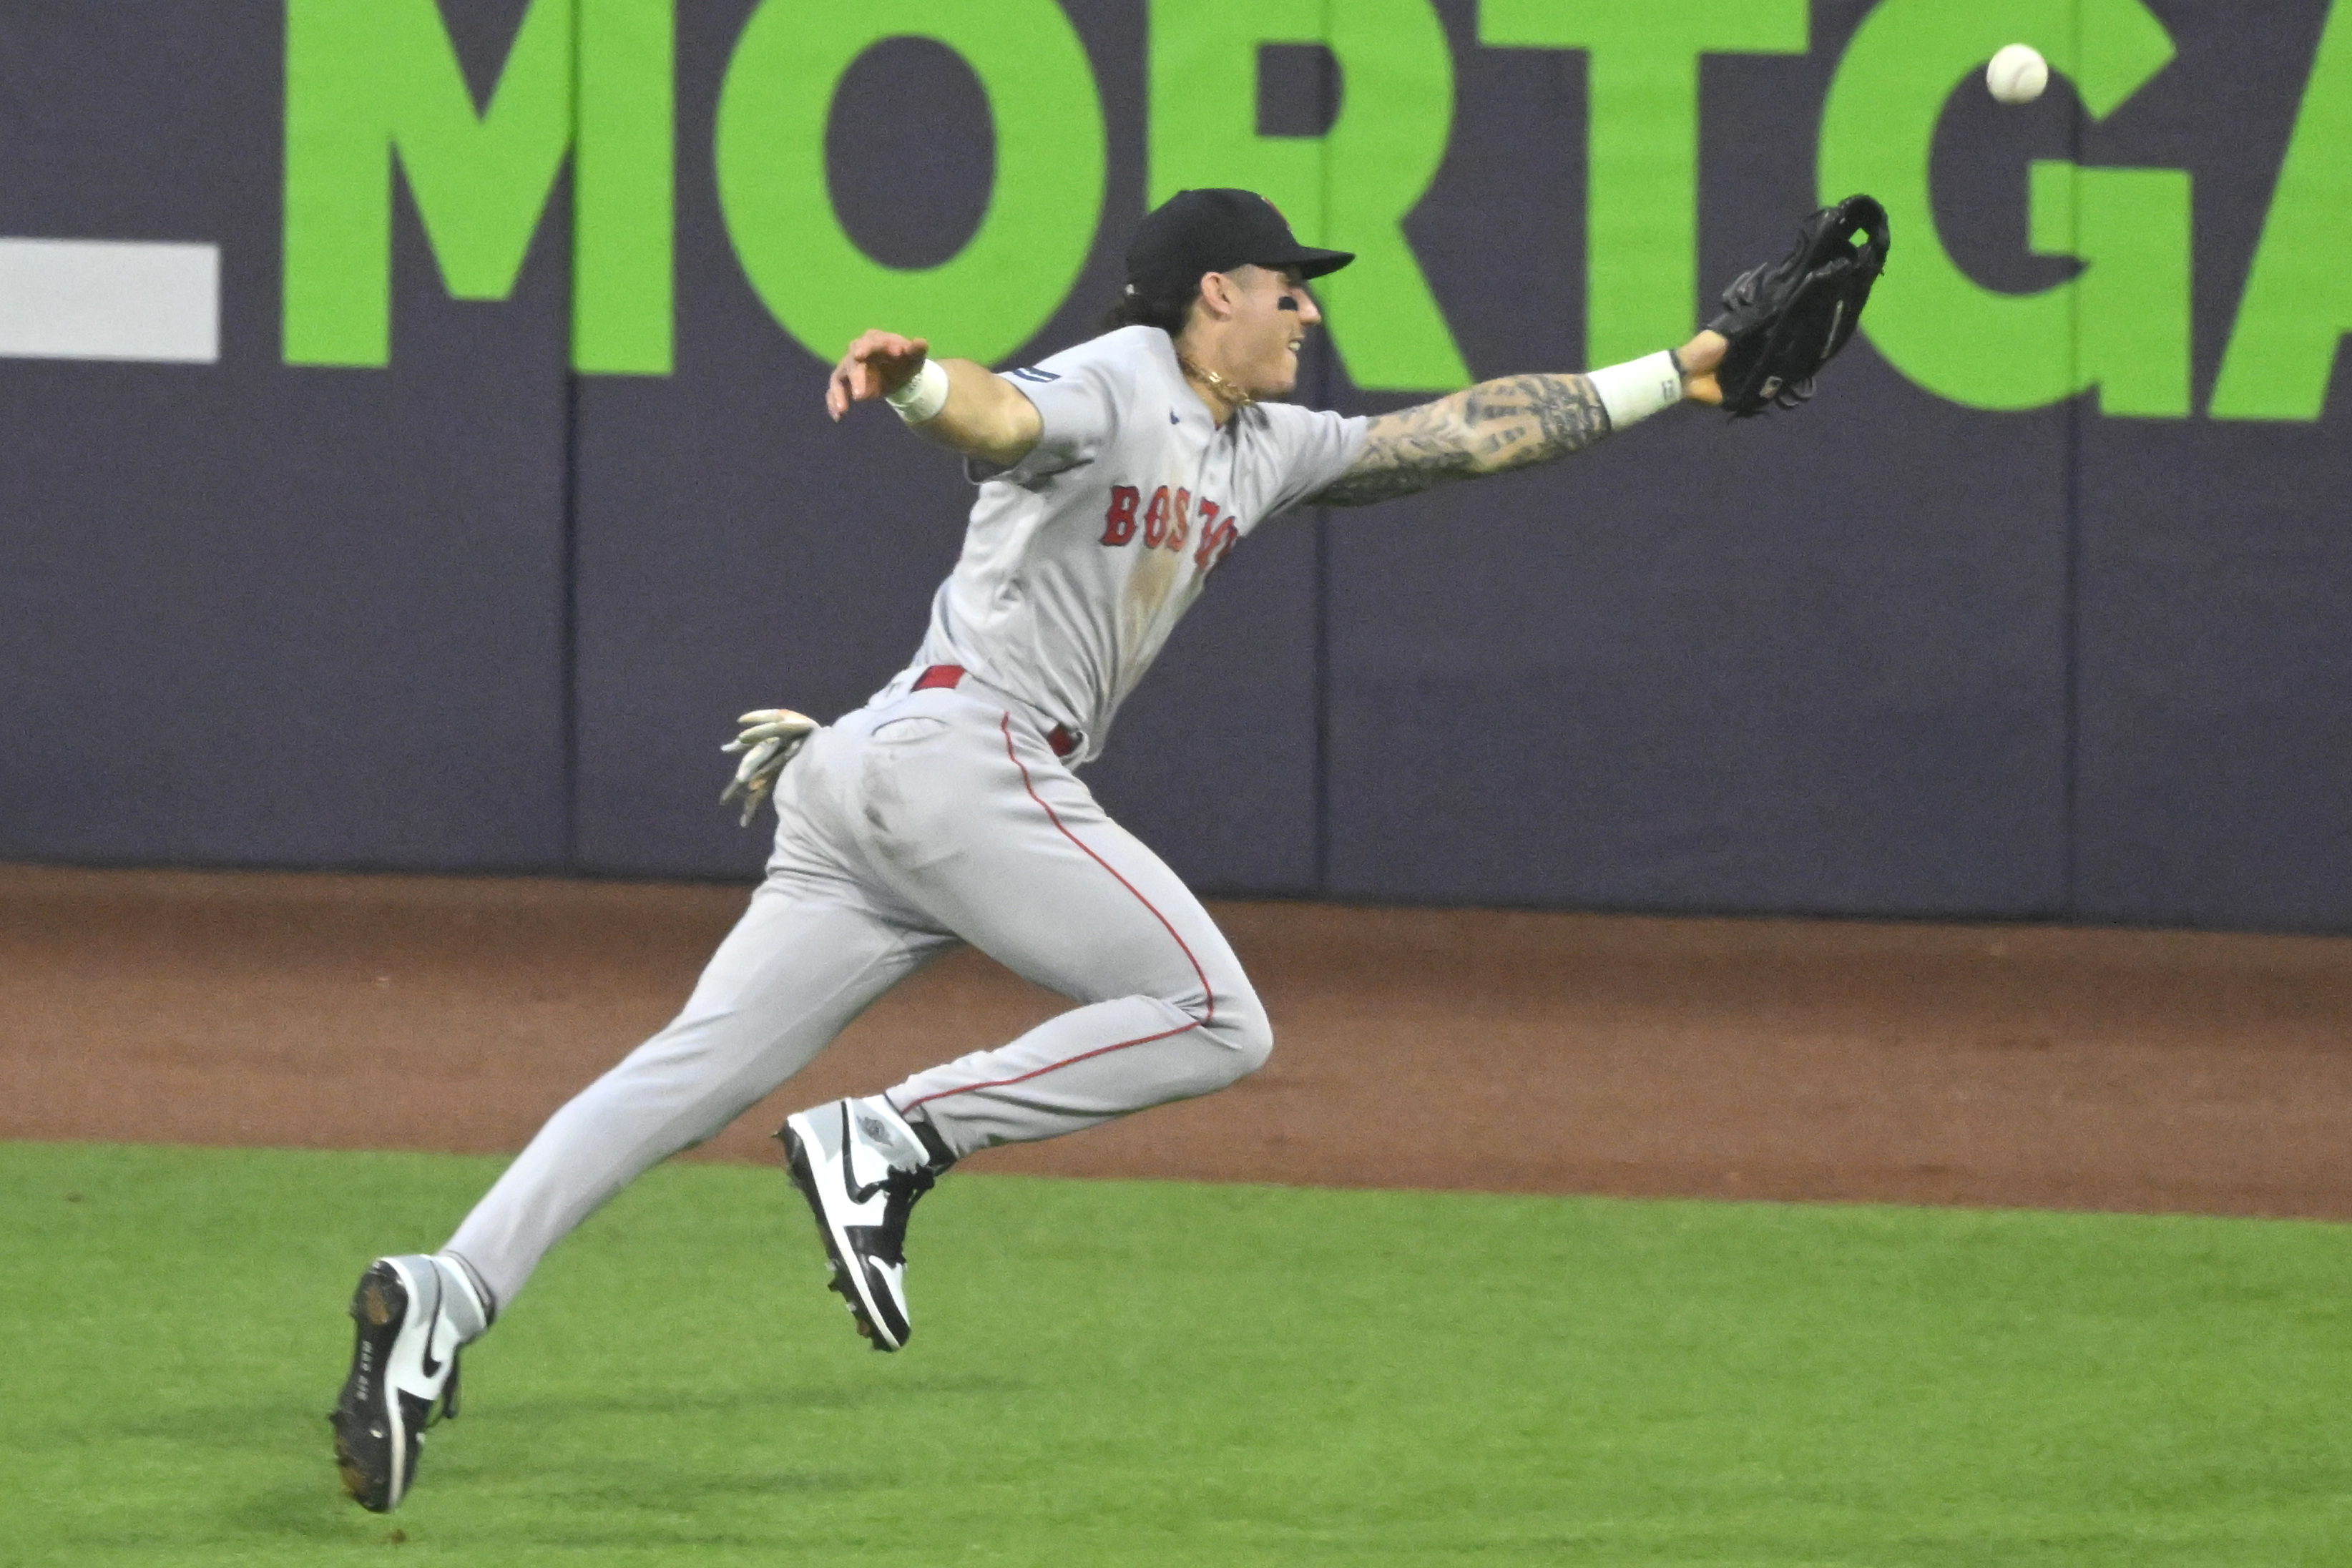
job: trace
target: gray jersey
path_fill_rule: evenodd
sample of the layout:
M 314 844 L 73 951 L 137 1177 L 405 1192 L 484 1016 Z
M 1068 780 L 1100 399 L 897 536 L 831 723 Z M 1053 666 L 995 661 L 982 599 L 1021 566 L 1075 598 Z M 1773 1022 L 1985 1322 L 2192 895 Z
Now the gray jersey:
M 911 669 L 884 689 L 895 695 L 924 667 L 953 664 L 1064 723 L 1082 738 L 1073 764 L 1098 756 L 1114 716 L 1220 563 L 1257 525 L 1314 496 L 1343 473 L 1360 452 L 1367 420 L 1276 403 L 1244 407 L 1220 427 L 1184 378 L 1167 333 L 1139 325 L 1115 331 L 1006 376 L 1038 408 L 1045 428 L 1036 447 L 1010 469 L 973 468 L 979 489 L 958 565 L 935 595 L 929 630 Z

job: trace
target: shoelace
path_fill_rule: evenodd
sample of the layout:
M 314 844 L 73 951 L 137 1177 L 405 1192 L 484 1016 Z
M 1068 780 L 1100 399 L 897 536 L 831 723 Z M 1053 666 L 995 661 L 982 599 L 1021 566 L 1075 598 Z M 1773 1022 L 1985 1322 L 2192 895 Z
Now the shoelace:
M 936 1185 L 938 1173 L 928 1166 L 911 1168 L 891 1167 L 882 1184 L 886 1194 L 894 1199 L 902 1199 L 908 1205 Z
M 936 1184 L 940 1169 L 927 1165 L 914 1168 L 890 1167 L 880 1184 L 887 1198 L 882 1233 L 903 1261 L 904 1228 L 913 1204 Z

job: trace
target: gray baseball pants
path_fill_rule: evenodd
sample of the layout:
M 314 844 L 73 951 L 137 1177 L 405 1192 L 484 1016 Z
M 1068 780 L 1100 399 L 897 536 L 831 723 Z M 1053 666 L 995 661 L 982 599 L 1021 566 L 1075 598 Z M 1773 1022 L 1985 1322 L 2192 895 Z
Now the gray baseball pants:
M 900 1111 L 927 1117 L 954 1152 L 1058 1136 L 1152 1106 L 1213 1092 L 1263 1065 L 1272 1047 L 1265 1013 L 1226 941 L 1196 899 L 1151 851 L 1111 820 L 1047 745 L 1037 717 L 971 684 L 922 691 L 859 710 L 814 735 L 777 783 L 775 849 L 744 916 L 718 949 L 679 1016 L 555 1113 L 447 1243 L 479 1272 L 501 1305 L 512 1300 L 547 1250 L 635 1176 L 670 1154 L 709 1138 L 797 1072 L 878 996 L 959 940 L 1080 1005 L 1008 1043 L 918 1074 L 887 1091 Z

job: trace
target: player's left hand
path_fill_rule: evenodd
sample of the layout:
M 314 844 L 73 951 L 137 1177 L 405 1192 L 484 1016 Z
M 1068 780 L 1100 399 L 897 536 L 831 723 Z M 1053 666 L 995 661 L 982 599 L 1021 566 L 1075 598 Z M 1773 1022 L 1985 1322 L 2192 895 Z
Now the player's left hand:
M 1684 373 L 1685 398 L 1709 405 L 1720 405 L 1724 397 L 1716 374 L 1728 346 L 1727 338 L 1713 330 L 1704 330 L 1675 353 Z
M 770 798 L 780 773 L 819 726 L 813 719 L 791 710 L 758 710 L 743 714 L 737 722 L 744 727 L 737 739 L 722 746 L 722 752 L 744 752 L 733 779 L 721 795 L 722 805 L 740 796 L 743 802 L 740 826 L 749 826 L 762 803 Z
M 903 387 L 920 371 L 929 353 L 928 341 L 870 329 L 853 342 L 832 374 L 826 392 L 826 408 L 833 420 L 839 421 L 854 403 L 882 397 Z
M 1887 257 L 1891 235 L 1884 205 L 1865 194 L 1812 213 L 1800 226 L 1797 247 L 1780 261 L 1756 267 L 1735 279 L 1721 296 L 1725 309 L 1708 325 L 1729 344 L 1716 372 L 1722 405 L 1734 417 L 1749 417 L 1771 408 L 1794 409 L 1812 395 L 1817 374 L 1850 342 Z

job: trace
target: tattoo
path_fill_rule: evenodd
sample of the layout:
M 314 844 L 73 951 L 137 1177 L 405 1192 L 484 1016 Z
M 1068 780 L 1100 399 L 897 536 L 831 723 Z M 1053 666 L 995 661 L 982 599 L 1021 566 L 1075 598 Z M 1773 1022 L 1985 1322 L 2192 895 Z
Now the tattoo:
M 1417 492 L 1446 480 L 1497 473 L 1558 458 L 1591 445 L 1611 430 L 1607 416 L 1587 376 L 1535 374 L 1486 382 L 1433 402 L 1372 418 L 1364 447 L 1351 468 L 1314 499 L 1322 505 L 1361 505 Z

